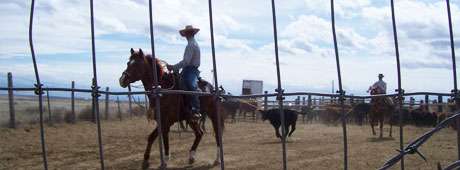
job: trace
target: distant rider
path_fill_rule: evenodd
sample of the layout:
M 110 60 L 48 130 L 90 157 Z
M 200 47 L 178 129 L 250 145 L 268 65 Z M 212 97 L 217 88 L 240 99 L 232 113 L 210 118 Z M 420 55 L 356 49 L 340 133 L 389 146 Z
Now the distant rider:
M 367 91 L 368 93 L 374 90 L 375 90 L 376 94 L 386 94 L 387 87 L 386 82 L 383 81 L 384 74 L 383 76 L 383 74 L 379 74 L 378 77 L 380 79 L 371 86 L 369 88 Z

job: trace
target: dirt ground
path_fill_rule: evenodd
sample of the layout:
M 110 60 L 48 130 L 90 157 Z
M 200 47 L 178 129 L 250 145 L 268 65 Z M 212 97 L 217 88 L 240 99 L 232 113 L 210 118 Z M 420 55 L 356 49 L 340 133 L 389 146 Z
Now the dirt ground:
M 260 122 L 241 121 L 233 124 L 227 123 L 224 134 L 225 169 L 282 169 L 281 143 L 275 138 L 273 129 L 268 122 Z M 296 131 L 287 143 L 288 169 L 342 169 L 343 165 L 342 130 L 340 126 L 328 126 L 321 124 L 304 124 L 299 122 Z M 50 169 L 100 169 L 98 155 L 96 125 L 88 122 L 80 122 L 74 125 L 64 124 L 53 125 L 55 127 L 46 127 L 47 152 Z M 133 118 L 129 120 L 102 122 L 105 163 L 107 169 L 140 169 L 146 142 L 146 137 L 154 127 L 143 118 Z M 13 130 L 14 129 L 0 128 L 0 169 L 43 169 L 38 124 Z M 395 149 L 399 146 L 397 128 L 394 129 L 394 138 L 377 139 L 371 135 L 369 126 L 362 126 L 348 125 L 349 163 L 350 169 L 375 169 L 379 167 L 390 157 L 396 153 Z M 217 169 L 221 167 L 212 165 L 216 152 L 216 148 L 213 135 L 210 127 L 204 137 L 197 152 L 197 162 L 192 165 L 187 164 L 188 152 L 193 140 L 193 132 L 178 132 L 177 127 L 173 126 L 172 134 L 170 132 L 171 159 L 168 163 L 169 169 Z M 457 151 L 456 144 L 456 133 L 450 129 L 446 129 L 432 137 L 420 150 L 427 158 L 429 162 L 425 162 L 416 155 L 407 156 L 406 163 L 407 169 L 435 169 L 438 162 L 445 165 L 455 160 Z M 406 142 L 430 129 L 406 126 L 405 131 Z M 150 161 L 153 170 L 159 166 L 158 142 L 154 143 Z M 399 165 L 392 169 L 399 169 Z

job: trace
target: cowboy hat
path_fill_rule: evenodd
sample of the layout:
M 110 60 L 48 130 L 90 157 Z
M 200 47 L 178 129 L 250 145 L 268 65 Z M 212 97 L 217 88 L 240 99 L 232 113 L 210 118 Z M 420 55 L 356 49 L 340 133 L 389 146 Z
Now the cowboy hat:
M 195 28 L 191 25 L 187 25 L 185 28 L 179 31 L 180 35 L 183 36 L 192 35 L 192 36 L 196 34 L 198 32 L 199 32 L 200 29 L 199 28 Z
M 382 77 L 383 79 L 384 75 L 380 73 L 378 76 L 379 78 Z

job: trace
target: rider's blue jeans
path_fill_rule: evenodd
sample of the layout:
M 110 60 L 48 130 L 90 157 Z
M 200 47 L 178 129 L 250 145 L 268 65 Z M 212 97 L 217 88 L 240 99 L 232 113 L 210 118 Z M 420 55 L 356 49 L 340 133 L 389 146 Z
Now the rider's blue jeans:
M 187 67 L 183 68 L 182 74 L 182 78 L 184 82 L 185 88 L 185 90 L 190 91 L 197 91 L 198 87 L 197 80 L 198 82 L 199 73 L 198 68 L 195 66 L 185 66 Z M 188 98 L 189 98 L 191 102 L 192 112 L 199 112 L 200 108 L 200 105 L 199 96 L 195 95 L 188 95 L 187 99 Z

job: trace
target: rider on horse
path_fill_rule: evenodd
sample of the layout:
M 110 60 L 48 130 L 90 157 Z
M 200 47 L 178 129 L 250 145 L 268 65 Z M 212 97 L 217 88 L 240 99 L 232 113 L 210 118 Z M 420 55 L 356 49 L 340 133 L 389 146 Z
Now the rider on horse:
M 198 87 L 197 83 L 199 76 L 199 72 L 198 68 L 200 65 L 200 50 L 199 46 L 194 37 L 194 36 L 200 29 L 194 27 L 188 24 L 185 28 L 179 31 L 180 35 L 186 38 L 188 42 L 187 46 L 186 46 L 182 61 L 174 65 L 167 65 L 168 70 L 177 70 L 182 69 L 182 79 L 185 86 L 184 90 L 193 91 L 197 91 Z M 193 118 L 201 118 L 200 109 L 200 101 L 198 95 L 192 95 L 187 97 L 191 104 L 190 110 Z
M 368 92 L 372 95 L 386 94 L 386 82 L 383 81 L 384 74 L 379 74 L 378 77 L 380 79 L 371 86 L 369 88 L 367 91 Z M 385 105 L 389 104 L 392 105 L 393 103 L 390 98 L 381 96 L 375 96 L 371 98 L 371 103 L 379 108 L 383 106 L 381 105 Z
M 383 76 L 383 74 L 379 74 L 378 77 L 380 79 L 371 86 L 369 88 L 367 92 L 371 92 L 372 95 L 379 94 L 386 94 L 386 82 L 383 81 L 384 74 Z

